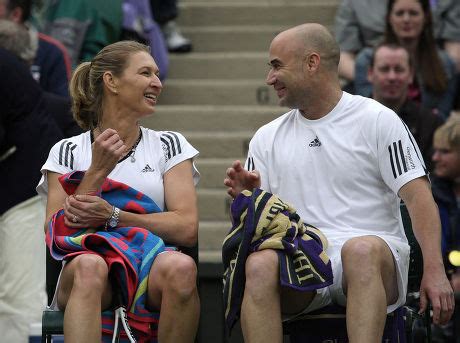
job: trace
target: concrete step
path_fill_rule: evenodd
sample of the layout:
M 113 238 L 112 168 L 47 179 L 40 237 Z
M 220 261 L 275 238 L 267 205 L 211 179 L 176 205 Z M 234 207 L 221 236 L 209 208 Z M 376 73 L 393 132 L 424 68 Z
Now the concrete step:
M 275 106 L 278 104 L 278 97 L 272 88 L 264 84 L 264 77 L 260 79 L 219 80 L 193 79 L 172 79 L 166 80 L 164 89 L 160 98 L 160 103 L 164 105 L 181 105 L 185 104 L 192 105 L 252 105 Z
M 197 2 L 190 2 L 182 3 L 180 7 L 180 13 L 178 20 L 181 26 L 223 26 L 232 25 L 236 26 L 243 25 L 287 25 L 292 26 L 308 22 L 317 22 L 326 25 L 331 25 L 334 18 L 337 6 L 337 0 L 316 0 L 303 2 L 285 3 L 249 2 L 245 3 L 235 2 L 219 2 L 209 3 L 209 1 Z
M 269 46 L 273 38 L 280 32 L 292 26 L 290 25 L 261 25 L 257 26 L 247 25 L 239 26 L 201 26 L 197 27 L 191 26 L 183 26 L 181 29 L 185 36 L 191 39 L 193 43 L 193 51 L 200 52 L 253 52 L 257 51 L 265 53 L 267 59 Z M 329 30 L 333 31 L 333 25 L 326 25 Z M 238 69 L 242 65 L 236 65 L 239 67 L 231 69 Z
M 204 158 L 198 157 L 196 165 L 201 175 L 200 181 L 198 187 L 202 189 L 205 188 L 217 188 L 221 190 L 223 186 L 224 188 L 223 182 L 226 176 L 226 171 L 231 165 L 235 159 L 238 159 L 244 162 L 244 158 Z
M 204 221 L 200 222 L 199 227 L 199 249 L 205 251 L 221 251 L 223 241 L 230 229 L 232 225 L 230 220 L 225 221 Z
M 246 155 L 249 142 L 255 132 L 249 131 L 221 132 L 205 132 L 197 131 L 195 132 L 182 132 L 187 139 L 200 153 L 200 158 L 228 158 L 226 159 L 235 158 L 240 158 Z
M 268 52 L 207 52 L 205 53 L 192 53 L 181 56 L 170 54 L 170 60 L 169 79 L 224 79 L 228 80 L 243 79 L 257 79 L 264 80 L 269 69 L 267 64 L 268 62 Z M 168 80 L 166 80 L 165 84 L 169 84 Z M 268 44 L 265 49 L 268 51 Z
M 204 189 L 198 188 L 197 191 L 198 200 L 199 214 L 200 221 L 225 221 L 229 219 L 230 212 L 229 207 L 231 203 L 231 198 L 226 194 L 226 190 L 223 185 L 221 189 Z
M 288 108 L 282 108 L 278 106 L 247 106 L 203 105 L 159 105 L 153 115 L 142 120 L 142 124 L 147 127 L 157 130 L 190 131 L 216 131 L 255 130 L 279 116 L 281 114 L 287 112 Z M 162 98 L 159 102 L 162 103 Z

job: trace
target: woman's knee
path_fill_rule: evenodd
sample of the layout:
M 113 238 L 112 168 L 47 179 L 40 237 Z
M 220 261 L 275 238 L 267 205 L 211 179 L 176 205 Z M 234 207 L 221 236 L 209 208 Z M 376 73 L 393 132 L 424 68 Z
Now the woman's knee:
M 162 278 L 161 277 L 163 283 L 160 287 L 165 291 L 173 292 L 180 298 L 184 299 L 189 298 L 196 290 L 197 284 L 197 267 L 195 261 L 190 256 L 180 253 L 169 253 L 170 255 L 157 267 L 161 268 Z
M 89 289 L 94 292 L 99 290 L 101 292 L 104 290 L 108 281 L 108 266 L 102 257 L 92 254 L 85 254 L 76 257 L 72 262 L 74 271 L 73 287 L 78 287 L 84 289 Z

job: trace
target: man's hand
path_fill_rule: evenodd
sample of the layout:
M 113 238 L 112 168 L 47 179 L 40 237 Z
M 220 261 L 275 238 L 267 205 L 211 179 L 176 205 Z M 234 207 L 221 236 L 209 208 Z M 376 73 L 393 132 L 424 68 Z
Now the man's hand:
M 443 325 L 449 321 L 454 311 L 455 301 L 453 291 L 451 286 L 443 269 L 437 272 L 429 271 L 425 270 L 423 276 L 420 287 L 420 313 L 423 313 L 426 309 L 429 301 L 431 302 L 433 313 L 433 323 Z
M 250 172 L 244 169 L 243 166 L 239 160 L 235 160 L 232 165 L 226 172 L 227 176 L 224 181 L 224 185 L 228 187 L 227 192 L 234 199 L 241 191 L 246 190 L 251 190 L 254 188 L 259 188 L 261 184 L 260 176 L 258 172 L 254 171 Z

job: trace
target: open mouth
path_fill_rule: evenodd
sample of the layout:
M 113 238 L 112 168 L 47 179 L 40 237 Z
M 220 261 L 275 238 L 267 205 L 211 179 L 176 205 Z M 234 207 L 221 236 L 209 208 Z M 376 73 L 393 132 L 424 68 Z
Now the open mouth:
M 156 95 L 152 93 L 146 93 L 144 94 L 144 98 L 145 98 L 154 105 L 155 103 L 156 105 L 157 99 L 157 95 Z

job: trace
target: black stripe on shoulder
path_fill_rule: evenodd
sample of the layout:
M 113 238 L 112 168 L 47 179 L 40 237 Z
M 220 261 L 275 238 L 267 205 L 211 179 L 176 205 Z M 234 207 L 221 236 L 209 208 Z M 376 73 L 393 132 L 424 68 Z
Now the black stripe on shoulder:
M 418 152 L 418 150 L 412 138 L 412 134 L 411 134 L 409 129 L 404 121 L 399 117 L 408 135 L 410 141 L 412 145 L 417 157 L 421 164 L 424 170 L 425 174 L 429 173 L 428 172 L 422 159 Z
M 162 141 L 162 146 L 164 154 L 166 160 L 169 160 L 171 157 L 171 152 L 170 144 L 169 140 L 165 139 L 162 134 L 161 138 L 160 136 L 161 143 Z
M 174 136 L 177 146 L 177 149 L 179 154 L 182 153 L 180 141 L 178 135 L 176 133 L 168 131 L 168 133 L 172 135 L 173 136 Z

